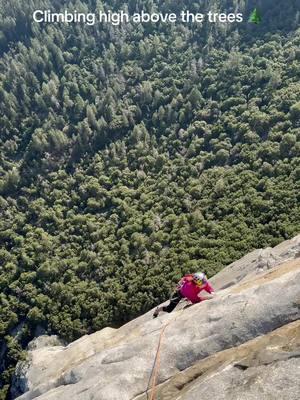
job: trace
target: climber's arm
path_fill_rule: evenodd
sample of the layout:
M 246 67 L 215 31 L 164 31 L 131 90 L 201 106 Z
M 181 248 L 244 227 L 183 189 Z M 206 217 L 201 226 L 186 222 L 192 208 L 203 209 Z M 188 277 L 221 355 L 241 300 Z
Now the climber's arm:
M 213 295 L 215 294 L 215 290 L 214 289 L 209 282 L 207 282 L 205 287 L 204 290 L 210 294 Z
M 208 281 L 203 289 L 204 290 L 208 293 L 209 293 L 208 295 L 204 295 L 204 296 L 199 293 L 198 296 L 200 300 L 200 301 L 207 300 L 211 299 L 215 297 L 215 293 L 214 289 L 210 284 Z

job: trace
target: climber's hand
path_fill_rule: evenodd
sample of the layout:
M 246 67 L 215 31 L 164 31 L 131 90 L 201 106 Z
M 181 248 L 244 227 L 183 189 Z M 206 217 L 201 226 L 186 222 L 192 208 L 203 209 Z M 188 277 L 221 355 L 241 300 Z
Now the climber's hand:
M 213 293 L 203 296 L 200 297 L 204 300 L 209 300 L 214 298 L 215 296 L 214 291 Z

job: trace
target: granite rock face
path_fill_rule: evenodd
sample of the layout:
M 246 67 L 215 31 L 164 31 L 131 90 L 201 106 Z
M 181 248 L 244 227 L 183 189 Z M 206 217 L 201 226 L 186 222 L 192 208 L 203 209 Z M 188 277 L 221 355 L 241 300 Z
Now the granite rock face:
M 20 400 L 52 400 L 56 399 L 69 400 L 146 400 L 151 391 L 149 385 L 161 331 L 165 327 L 160 354 L 160 364 L 157 370 L 157 400 L 192 400 L 207 396 L 208 391 L 217 400 L 252 400 L 257 398 L 271 400 L 280 397 L 292 400 L 300 398 L 299 372 L 300 364 L 300 235 L 292 240 L 283 243 L 273 249 L 256 250 L 226 268 L 210 280 L 218 291 L 216 298 L 190 307 L 179 306 L 172 314 L 161 314 L 159 318 L 153 320 L 151 311 L 116 330 L 107 328 L 78 340 L 67 346 L 39 346 L 28 351 L 28 361 L 18 364 L 12 392 Z
M 219 352 L 195 364 L 191 367 L 175 375 L 168 381 L 160 385 L 157 389 L 158 398 L 166 400 L 197 400 L 208 395 L 219 400 L 254 400 L 258 399 L 267 400 L 280 399 L 299 400 L 300 364 L 300 321 L 298 320 L 275 330 L 266 335 L 260 336 L 239 346 Z M 146 400 L 146 395 L 135 397 L 135 400 Z

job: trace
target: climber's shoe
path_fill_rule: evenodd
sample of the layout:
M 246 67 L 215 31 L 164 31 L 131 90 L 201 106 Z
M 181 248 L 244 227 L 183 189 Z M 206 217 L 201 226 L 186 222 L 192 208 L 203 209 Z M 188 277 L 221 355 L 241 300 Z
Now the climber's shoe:
M 159 308 L 157 307 L 153 314 L 153 318 L 157 318 L 159 314 Z

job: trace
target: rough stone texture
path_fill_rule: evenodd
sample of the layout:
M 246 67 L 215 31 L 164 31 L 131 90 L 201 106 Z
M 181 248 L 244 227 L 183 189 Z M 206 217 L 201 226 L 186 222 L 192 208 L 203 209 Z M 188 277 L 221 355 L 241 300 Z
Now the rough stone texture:
M 63 341 L 59 339 L 56 335 L 49 336 L 45 335 L 42 335 L 37 337 L 28 344 L 29 356 L 27 361 L 18 364 L 15 375 L 13 379 L 12 389 L 11 390 L 11 394 L 13 398 L 17 397 L 30 389 L 29 382 L 27 375 L 27 371 L 29 370 L 32 359 L 31 354 L 35 354 L 37 353 L 32 351 L 36 350 L 40 350 L 43 348 L 48 347 L 53 348 L 53 346 L 63 346 Z
M 219 352 L 197 363 L 191 367 L 175 375 L 169 380 L 158 387 L 157 398 L 163 400 L 198 400 L 209 393 L 209 397 L 219 400 L 258 399 L 275 400 L 279 398 L 295 400 L 299 398 L 300 366 L 300 322 L 299 320 L 282 327 L 266 335 L 261 336 L 237 347 Z M 146 395 L 140 395 L 133 400 L 146 400 Z M 277 394 L 280 387 L 281 397 Z
M 33 340 L 28 344 L 28 350 L 35 350 L 47 347 L 59 346 L 63 346 L 63 341 L 59 339 L 59 337 L 55 335 L 50 336 L 46 335 L 42 335 L 40 336 L 39 336 Z
M 211 280 L 216 287 L 227 287 L 219 292 L 215 299 L 153 319 L 152 311 L 116 330 L 107 328 L 90 336 L 86 336 L 67 346 L 44 347 L 30 351 L 27 363 L 20 363 L 18 367 L 16 381 L 24 382 L 24 393 L 18 400 L 52 400 L 56 399 L 89 400 L 125 400 L 146 398 L 143 393 L 147 390 L 160 334 L 162 327 L 169 322 L 165 332 L 161 354 L 161 361 L 157 381 L 162 389 L 176 377 L 188 374 L 191 368 L 204 368 L 203 377 L 207 375 L 207 381 L 200 381 L 194 377 L 189 385 L 184 384 L 175 397 L 168 397 L 172 391 L 170 386 L 161 396 L 162 400 L 172 399 L 191 400 L 202 397 L 208 389 L 213 390 L 215 399 L 274 399 L 278 397 L 277 386 L 273 389 L 271 384 L 264 383 L 270 375 L 270 382 L 289 380 L 289 387 L 285 397 L 289 399 L 300 398 L 300 389 L 296 387 L 297 377 L 290 376 L 293 368 L 298 371 L 299 325 L 294 331 L 293 342 L 296 347 L 286 350 L 281 342 L 282 349 L 275 354 L 265 353 L 270 362 L 263 361 L 262 354 L 257 357 L 256 361 L 247 355 L 248 365 L 232 366 L 233 355 L 228 355 L 229 351 L 237 352 L 240 347 L 249 345 L 251 339 L 260 340 L 265 339 L 264 346 L 269 346 L 273 339 L 265 335 L 278 328 L 292 326 L 291 322 L 299 320 L 300 314 L 300 261 L 299 257 L 300 243 L 300 235 L 293 240 L 285 242 L 271 250 L 256 250 L 237 262 L 230 265 Z M 211 358 L 219 357 L 222 353 L 227 354 L 226 359 L 206 370 L 205 365 Z M 259 385 L 265 386 L 265 395 Z M 248 385 L 242 382 L 255 382 Z
M 215 275 L 211 280 L 213 286 L 217 289 L 225 289 L 246 279 L 247 281 L 250 277 L 254 277 L 269 269 L 280 265 L 286 261 L 300 257 L 300 234 L 292 239 L 283 242 L 273 248 L 259 249 L 252 251 L 239 260 L 234 262 Z
M 277 399 L 281 398 L 291 400 L 299 400 L 300 364 L 300 358 L 291 358 L 291 359 L 275 362 L 270 365 L 250 368 L 245 371 L 230 367 L 215 375 L 198 385 L 197 384 L 189 391 L 185 395 L 180 397 L 181 400 L 198 400 L 208 392 L 214 399 L 223 400 L 229 399 L 234 400 L 252 400 L 257 399 L 266 400 Z

